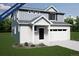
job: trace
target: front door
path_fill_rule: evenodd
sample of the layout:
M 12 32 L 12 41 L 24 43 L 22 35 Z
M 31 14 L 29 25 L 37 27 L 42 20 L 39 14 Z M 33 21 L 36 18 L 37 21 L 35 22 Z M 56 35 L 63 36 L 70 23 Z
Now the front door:
M 39 28 L 39 40 L 44 39 L 44 28 Z

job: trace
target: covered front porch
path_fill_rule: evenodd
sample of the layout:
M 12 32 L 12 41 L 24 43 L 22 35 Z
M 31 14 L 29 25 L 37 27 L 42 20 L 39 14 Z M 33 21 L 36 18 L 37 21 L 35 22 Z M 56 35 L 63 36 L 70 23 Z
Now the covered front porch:
M 48 25 L 33 25 L 33 29 L 32 27 L 33 31 L 32 29 L 32 35 L 33 43 L 36 44 L 48 42 L 50 39 L 50 29 L 49 31 L 50 26 Z
M 51 24 L 49 20 L 43 16 L 40 16 L 40 17 L 36 19 L 36 20 L 31 23 L 33 23 L 32 28 L 32 35 L 33 43 L 36 44 L 47 42 L 50 40 L 50 24 Z

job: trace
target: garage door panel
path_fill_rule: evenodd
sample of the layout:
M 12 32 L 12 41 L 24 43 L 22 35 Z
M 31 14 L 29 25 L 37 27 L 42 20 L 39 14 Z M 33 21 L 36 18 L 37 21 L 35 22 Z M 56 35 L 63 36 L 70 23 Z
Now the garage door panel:
M 56 31 L 58 32 L 52 32 L 53 36 L 53 40 L 64 40 L 68 38 L 66 38 L 67 34 L 67 33 L 60 31 Z
M 64 32 L 62 28 L 62 31 L 58 31 L 58 28 L 57 31 L 51 31 L 50 33 L 51 41 L 57 41 L 68 40 L 69 38 L 70 32 L 68 28 L 63 28 L 67 30 L 65 31 Z M 56 28 L 55 27 L 55 29 L 56 29 Z

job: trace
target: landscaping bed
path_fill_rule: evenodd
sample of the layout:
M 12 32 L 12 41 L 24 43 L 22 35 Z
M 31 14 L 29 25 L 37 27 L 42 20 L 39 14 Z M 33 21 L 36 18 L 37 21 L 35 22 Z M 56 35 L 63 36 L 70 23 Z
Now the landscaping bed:
M 36 48 L 47 47 L 46 45 L 42 43 L 38 44 L 34 44 L 25 42 L 26 43 L 22 44 L 16 43 L 11 46 L 14 48 L 28 48 L 26 49 L 31 48 Z

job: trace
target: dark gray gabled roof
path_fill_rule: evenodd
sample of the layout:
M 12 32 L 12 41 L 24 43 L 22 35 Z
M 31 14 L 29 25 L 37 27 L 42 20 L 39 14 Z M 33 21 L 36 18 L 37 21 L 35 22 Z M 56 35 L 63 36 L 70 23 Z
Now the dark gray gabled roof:
M 45 13 L 52 13 L 64 15 L 66 13 L 58 12 L 53 12 L 41 10 L 30 9 L 24 8 L 26 9 L 18 9 L 21 11 L 32 11 Z
M 64 22 L 52 22 L 51 20 L 52 24 L 50 25 L 55 26 L 70 26 L 72 25 Z M 32 21 L 22 20 L 18 20 L 18 24 L 30 24 L 31 25 L 33 21 L 40 17 L 41 16 L 37 17 L 31 20 Z
M 18 10 L 23 11 L 29 11 L 27 10 L 31 11 L 35 11 L 39 12 L 50 13 L 50 11 L 45 11 L 45 10 L 48 6 L 47 7 L 42 9 L 38 8 L 32 8 L 28 7 L 28 4 L 26 7 L 26 4 L 23 6 Z M 41 15 L 34 17 L 30 20 L 19 20 L 17 21 L 21 24 L 25 23 L 23 24 L 31 24 L 31 22 L 35 20 L 41 16 Z M 69 25 L 69 26 L 71 25 L 64 22 L 52 22 L 52 25 Z M 64 15 L 64 13 L 58 12 L 54 12 L 52 13 L 60 14 Z
M 49 3 L 45 4 L 47 3 L 27 3 L 21 7 L 19 8 L 22 9 L 26 9 L 30 10 L 28 9 L 33 10 L 44 10 L 50 6 L 51 5 L 53 5 Z
M 38 16 L 30 20 L 17 20 L 19 24 L 31 24 L 31 22 L 32 22 L 38 18 L 39 17 L 41 16 Z
M 36 22 L 40 20 L 42 17 L 44 19 L 51 24 L 52 24 L 49 20 L 42 15 L 37 17 L 36 17 L 31 20 L 17 20 L 18 24 L 32 24 Z M 38 19 L 37 20 L 37 21 L 34 20 Z M 35 22 L 34 22 L 34 21 L 35 21 Z
M 50 11 L 46 11 L 45 9 L 47 9 L 49 6 L 45 4 L 43 4 L 39 7 L 35 8 L 37 7 L 33 7 L 36 6 L 34 4 L 26 4 L 19 8 L 20 11 L 33 11 L 46 13 L 52 13 Z M 64 15 L 65 13 L 59 11 L 57 12 L 53 12 L 53 13 L 60 14 Z M 49 5 L 52 7 L 56 9 L 53 5 Z M 37 3 L 39 4 L 35 4 L 39 6 L 40 3 Z M 40 7 L 43 6 L 44 8 Z M 35 6 L 31 6 L 33 5 L 34 5 Z

